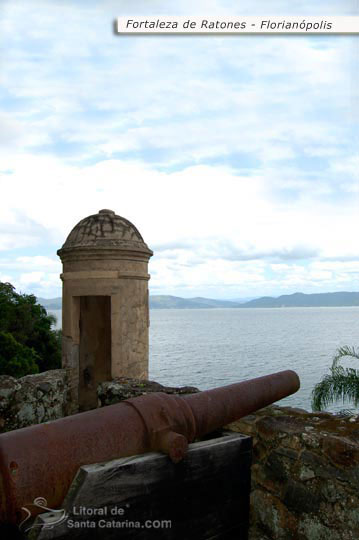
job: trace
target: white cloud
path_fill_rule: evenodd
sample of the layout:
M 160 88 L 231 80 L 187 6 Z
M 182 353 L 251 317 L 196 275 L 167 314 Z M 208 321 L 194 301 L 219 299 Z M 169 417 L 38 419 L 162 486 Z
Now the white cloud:
M 30 273 L 25 273 L 21 274 L 19 279 L 20 285 L 25 285 L 43 283 L 44 278 L 45 276 L 44 272 L 28 272 Z
M 53 258 L 48 257 L 44 256 L 21 256 L 13 259 L 6 259 L 0 260 L 0 268 L 8 268 L 14 270 L 35 269 L 40 268 L 47 271 L 56 270 L 59 272 L 61 271 L 61 265 L 60 261 Z
M 51 273 L 40 271 L 36 271 L 32 272 L 25 272 L 20 274 L 15 280 L 10 281 L 16 286 L 17 292 L 32 293 L 37 296 L 52 297 L 61 295 L 61 282 L 58 273 Z
M 350 155 L 343 159 L 332 160 L 330 166 L 331 171 L 335 174 L 340 178 L 340 184 L 342 188 L 346 191 L 350 193 L 359 193 L 359 155 L 357 152 L 356 155 Z
M 24 156 L 12 171 L 12 182 L 5 185 L 4 198 L 0 204 L 16 224 L 17 215 L 24 216 L 23 224 L 32 223 L 35 231 L 31 237 L 28 227 L 19 227 L 10 247 L 16 248 L 30 238 L 42 250 L 51 246 L 52 256 L 21 256 L 0 265 L 15 272 L 25 268 L 32 271 L 22 273 L 18 281 L 21 286 L 41 285 L 45 293 L 55 286 L 58 295 L 60 283 L 58 278 L 61 268 L 54 251 L 60 247 L 73 226 L 85 216 L 96 212 L 103 207 L 111 207 L 118 213 L 132 220 L 139 229 L 150 247 L 156 246 L 157 250 L 150 264 L 153 290 L 165 292 L 171 289 L 193 290 L 202 286 L 214 291 L 216 287 L 247 288 L 252 292 L 269 290 L 273 295 L 273 288 L 336 287 L 337 283 L 351 283 L 359 264 L 355 261 L 340 262 L 340 257 L 357 258 L 356 239 L 358 216 L 355 206 L 338 207 L 334 201 L 321 202 L 321 193 L 307 187 L 306 196 L 287 204 L 274 198 L 265 175 L 239 176 L 228 167 L 198 166 L 171 173 L 161 173 L 139 163 L 130 163 L 112 160 L 85 167 L 65 165 L 55 158 Z M 33 192 L 42 194 L 41 200 L 35 198 L 29 208 L 28 201 Z M 279 281 L 268 276 L 270 269 L 282 277 Z M 10 201 L 14 201 L 15 208 L 11 209 Z M 43 239 L 38 231 L 46 232 Z M 23 185 L 24 189 L 19 192 L 18 185 Z M 29 182 L 29 169 L 33 173 Z
M 161 172 L 140 163 L 109 160 L 86 166 L 65 165 L 60 159 L 29 155 L 22 155 L 20 160 L 0 158 L 0 168 L 13 167 L 13 172 L 2 185 L 3 196 L 0 202 L 0 208 L 4 216 L 3 234 L 13 236 L 14 248 L 18 241 L 37 243 L 46 235 L 46 241 L 62 242 L 73 226 L 83 217 L 104 207 L 113 207 L 120 214 L 136 222 L 148 242 L 160 245 L 169 242 L 197 242 L 197 247 L 214 252 L 232 247 L 243 253 L 269 253 L 273 251 L 287 253 L 302 246 L 308 257 L 311 250 L 321 251 L 326 257 L 353 254 L 356 250 L 356 235 L 358 216 L 354 202 L 342 208 L 333 200 L 321 200 L 322 190 L 316 191 L 309 182 L 303 186 L 301 199 L 286 202 L 273 196 L 273 183 L 276 188 L 286 187 L 286 178 L 277 180 L 277 185 L 268 180 L 266 169 L 254 171 L 253 175 L 240 175 L 228 167 L 195 165 L 178 172 Z
M 13 282 L 13 276 L 10 274 L 4 274 L 0 272 L 0 282 L 5 283 Z
M 340 120 L 350 108 L 350 53 L 353 42 L 348 38 L 341 40 L 318 40 L 306 37 L 224 37 L 191 38 L 159 37 L 152 39 L 115 37 L 108 26 L 110 10 L 119 11 L 118 3 L 110 2 L 105 6 L 75 6 L 65 2 L 48 4 L 38 1 L 38 11 L 20 2 L 6 5 L 4 20 L 0 23 L 9 42 L 2 68 L 3 83 L 19 101 L 20 110 L 12 115 L 21 133 L 21 147 L 61 142 L 82 144 L 81 155 L 110 156 L 117 152 L 159 150 L 167 152 L 163 160 L 174 163 L 218 157 L 235 152 L 249 152 L 265 162 L 292 158 L 298 153 L 297 144 L 311 145 L 313 151 L 337 142 L 338 131 L 342 131 Z M 213 12 L 261 10 L 257 5 L 212 2 Z M 335 130 L 330 120 L 316 120 L 317 109 L 338 116 Z M 194 13 L 189 3 L 183 6 L 169 6 L 169 11 Z M 132 6 L 131 11 L 153 13 L 155 6 Z M 284 2 L 271 4 L 273 10 L 288 9 Z M 4 128 L 4 135 L 13 132 L 13 127 Z M 202 1 L 195 9 L 201 11 L 205 5 Z M 103 111 L 111 112 L 110 116 L 100 116 Z M 166 8 L 163 3 L 157 2 L 158 8 Z M 21 102 L 26 98 L 26 108 Z
M 317 3 L 303 7 L 303 2 L 270 1 L 246 2 L 237 3 L 227 0 L 191 3 L 104 1 L 99 4 L 90 0 L 82 5 L 65 0 L 51 2 L 15 0 L 3 3 L 0 26 L 5 45 L 0 78 L 4 89 L 0 136 L 0 250 L 6 252 L 0 267 L 16 284 L 48 294 L 59 288 L 60 264 L 55 253 L 73 226 L 82 218 L 107 206 L 136 223 L 148 244 L 159 248 L 151 262 L 153 290 L 182 290 L 236 291 L 237 286 L 256 294 L 281 288 L 332 287 L 352 283 L 356 271 L 358 216 L 358 159 L 353 108 L 354 38 L 292 36 L 183 38 L 179 37 L 125 38 L 112 35 L 112 19 L 121 14 L 267 14 L 348 14 L 355 10 L 350 2 Z M 9 251 L 24 248 L 24 254 L 9 255 Z

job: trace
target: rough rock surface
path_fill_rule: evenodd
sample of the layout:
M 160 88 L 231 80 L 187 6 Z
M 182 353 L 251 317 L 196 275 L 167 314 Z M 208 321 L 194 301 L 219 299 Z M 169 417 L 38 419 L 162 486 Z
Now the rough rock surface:
M 60 418 L 65 415 L 67 396 L 67 387 L 65 370 L 52 370 L 34 375 L 30 375 L 17 379 L 10 376 L 0 376 L 0 431 L 8 431 Z
M 197 388 L 188 386 L 182 387 L 166 387 L 156 382 L 147 380 L 123 377 L 115 379 L 112 381 L 100 383 L 98 387 L 98 395 L 101 406 L 110 405 L 127 399 L 154 392 L 163 392 L 169 394 L 188 394 L 195 393 L 199 391 Z
M 355 417 L 342 418 L 328 413 L 312 413 L 299 409 L 272 406 L 265 408 L 226 427 L 253 437 L 252 489 L 251 496 L 251 527 L 250 540 L 353 540 L 359 538 L 359 419 Z
M 67 415 L 68 397 L 69 393 L 65 370 L 53 370 L 17 379 L 10 376 L 0 376 L 0 432 L 9 431 L 44 422 L 61 418 Z M 122 377 L 108 382 L 100 383 L 98 387 L 98 406 L 110 405 L 132 397 L 135 397 L 152 392 L 164 392 L 168 394 L 185 394 L 198 392 L 198 388 L 190 387 L 166 387 L 152 381 Z

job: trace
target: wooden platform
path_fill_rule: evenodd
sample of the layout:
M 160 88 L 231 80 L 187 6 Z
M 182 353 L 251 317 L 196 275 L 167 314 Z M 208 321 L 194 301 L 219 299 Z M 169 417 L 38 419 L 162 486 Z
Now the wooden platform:
M 167 456 L 159 453 L 152 453 L 114 460 L 109 462 L 81 467 L 64 502 L 65 520 L 61 523 L 48 528 L 54 520 L 58 520 L 58 514 L 47 513 L 41 514 L 28 534 L 31 540 L 59 540 L 63 539 L 96 540 L 145 540 L 149 539 L 168 540 L 202 540 L 226 539 L 248 540 L 248 530 L 251 452 L 252 442 L 250 437 L 227 431 L 222 436 L 190 445 L 186 459 L 174 465 Z

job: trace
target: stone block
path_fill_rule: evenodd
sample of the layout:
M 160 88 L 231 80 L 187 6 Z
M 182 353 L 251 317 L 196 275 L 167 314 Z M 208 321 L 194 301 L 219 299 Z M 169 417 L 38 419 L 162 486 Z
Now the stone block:
M 287 484 L 286 484 L 283 496 L 283 502 L 288 509 L 297 514 L 306 513 L 316 513 L 319 511 L 320 505 L 323 500 L 322 495 L 306 487 L 299 482 L 291 480 L 288 480 Z
M 272 540 L 297 540 L 297 536 L 298 520 L 277 497 L 256 488 L 251 495 L 251 505 L 252 519 Z
M 30 375 L 17 379 L 10 377 L 0 378 L 0 407 L 2 422 L 0 422 L 0 427 L 1 431 L 9 431 L 50 420 L 54 420 L 65 416 L 67 397 L 67 383 L 65 370 L 50 370 L 34 375 Z
M 352 468 L 359 464 L 359 445 L 345 437 L 342 437 L 331 435 L 324 439 L 322 446 L 323 454 L 326 456 L 336 465 L 347 468 Z
M 101 406 L 111 405 L 127 399 L 137 397 L 148 393 L 157 392 L 163 392 L 169 394 L 175 394 L 182 395 L 195 393 L 199 391 L 196 387 L 167 387 L 155 382 L 144 379 L 140 379 L 125 377 L 120 377 L 110 381 L 106 381 L 98 385 L 97 393 Z
M 265 440 L 269 440 L 277 438 L 291 434 L 300 434 L 304 431 L 305 423 L 300 419 L 295 417 L 283 416 L 273 417 L 267 416 L 259 419 L 256 425 L 257 430 L 260 437 Z
M 303 538 L 303 540 L 345 540 L 341 533 L 337 531 L 327 527 L 320 522 L 316 516 L 305 516 L 300 522 L 298 530 L 299 535 L 298 538 Z

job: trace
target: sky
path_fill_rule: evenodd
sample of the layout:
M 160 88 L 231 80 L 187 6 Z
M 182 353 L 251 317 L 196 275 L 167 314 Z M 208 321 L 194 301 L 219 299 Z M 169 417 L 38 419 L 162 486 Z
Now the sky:
M 19 291 L 47 298 L 61 296 L 61 263 L 56 253 L 78 221 L 107 207 L 133 222 L 154 254 L 149 264 L 151 294 L 170 294 L 186 297 L 202 296 L 231 299 L 302 292 L 359 291 L 359 36 L 330 35 L 250 36 L 118 36 L 113 31 L 114 18 L 123 15 L 196 15 L 214 18 L 218 15 L 322 15 L 359 15 L 359 1 L 306 2 L 275 0 L 140 1 L 0 0 L 0 281 L 12 283 Z

